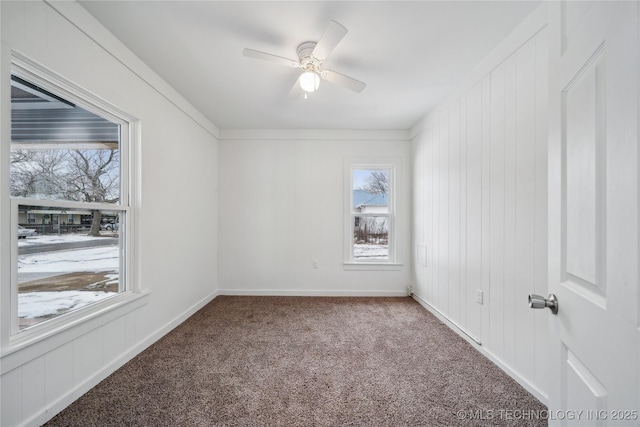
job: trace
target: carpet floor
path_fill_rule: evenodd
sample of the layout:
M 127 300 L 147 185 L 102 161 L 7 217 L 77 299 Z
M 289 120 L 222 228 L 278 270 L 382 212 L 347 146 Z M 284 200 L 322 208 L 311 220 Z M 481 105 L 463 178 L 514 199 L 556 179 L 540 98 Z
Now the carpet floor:
M 48 422 L 46 426 L 485 426 L 544 426 L 546 407 L 468 343 L 411 298 L 311 297 L 274 297 L 220 296 L 115 372 Z

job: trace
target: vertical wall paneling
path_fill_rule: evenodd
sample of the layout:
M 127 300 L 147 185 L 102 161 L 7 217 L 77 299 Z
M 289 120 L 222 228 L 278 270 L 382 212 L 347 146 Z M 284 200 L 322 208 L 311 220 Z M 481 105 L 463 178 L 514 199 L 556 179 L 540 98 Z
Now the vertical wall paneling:
M 442 257 L 440 251 L 441 227 L 440 229 L 441 217 L 441 212 L 439 205 L 441 192 L 442 172 L 445 167 L 440 161 L 440 153 L 443 148 L 441 139 L 440 131 L 444 119 L 441 117 L 435 124 L 431 137 L 433 149 L 432 156 L 432 162 L 433 202 L 432 206 L 433 214 L 433 255 L 434 261 L 432 265 L 431 298 L 435 307 L 441 310 L 439 298 L 439 276 L 441 268 L 441 261 Z
M 0 382 L 0 409 L 2 416 L 2 425 L 17 425 L 21 422 L 23 397 L 26 392 L 23 381 L 22 370 L 22 366 L 3 375 Z
M 40 409 L 45 406 L 45 362 L 44 358 L 38 358 L 29 362 L 21 369 L 17 369 L 17 371 L 22 371 L 21 380 L 23 385 L 21 398 L 22 404 L 22 419 L 29 419 L 37 415 Z
M 491 281 L 490 271 L 491 251 L 490 252 L 491 244 L 490 240 L 491 232 L 490 228 L 491 222 L 490 216 L 491 202 L 491 152 L 490 148 L 491 136 L 491 75 L 486 75 L 482 81 L 482 104 L 481 108 L 482 114 L 482 192 L 481 208 L 482 214 L 482 227 L 481 240 L 482 244 L 481 253 L 481 264 L 482 268 L 481 277 L 482 289 L 481 301 L 476 301 L 481 305 L 479 308 L 482 314 L 481 324 L 485 325 L 489 324 L 490 316 L 490 308 L 485 306 L 485 301 L 491 301 L 490 285 Z M 482 327 L 482 342 L 487 340 L 489 332 L 488 328 Z
M 68 392 L 74 386 L 73 363 L 73 343 L 71 342 L 55 349 L 45 355 L 45 401 L 47 405 L 54 403 Z
M 534 290 L 535 245 L 534 240 L 535 232 L 534 225 L 535 207 L 534 203 L 535 171 L 535 61 L 535 39 L 531 39 L 516 52 L 516 85 L 517 89 L 516 104 L 515 166 L 516 174 L 515 183 L 516 187 L 515 222 L 515 259 L 514 306 L 516 322 L 516 331 L 530 331 L 529 334 L 515 333 L 516 354 L 515 367 L 528 378 L 533 378 L 534 355 L 533 326 L 535 312 L 527 306 L 527 295 Z
M 458 323 L 460 319 L 460 307 L 459 302 L 461 297 L 460 284 L 460 261 L 461 257 L 460 248 L 460 230 L 461 226 L 460 197 L 460 174 L 461 170 L 460 155 L 460 143 L 461 139 L 460 124 L 460 101 L 452 103 L 449 115 L 449 139 L 448 143 L 449 157 L 449 163 L 448 196 L 449 207 L 448 211 L 449 215 L 448 222 L 449 228 L 448 232 L 449 238 L 448 270 L 449 278 L 449 316 L 453 321 Z
M 527 294 L 535 292 L 544 294 L 546 290 L 546 189 L 547 185 L 546 166 L 547 42 L 542 23 L 534 34 L 530 34 L 487 73 L 479 77 L 456 97 L 446 101 L 432 115 L 425 118 L 421 133 L 414 138 L 414 155 L 425 157 L 414 161 L 424 167 L 415 170 L 415 181 L 423 184 L 414 188 L 414 200 L 421 200 L 414 208 L 414 222 L 420 222 L 421 232 L 415 239 L 424 238 L 429 250 L 427 266 L 416 266 L 415 284 L 416 294 L 471 336 L 481 341 L 481 349 L 510 372 L 525 386 L 544 400 L 547 380 L 542 376 L 548 363 L 542 344 L 546 338 L 546 321 L 527 307 Z M 483 293 L 479 302 L 478 291 Z
M 449 312 L 449 262 L 448 256 L 449 238 L 449 205 L 448 201 L 449 195 L 448 189 L 449 181 L 449 115 L 445 115 L 441 121 L 438 135 L 440 150 L 437 164 L 442 165 L 439 176 L 439 200 L 437 204 L 439 212 L 439 224 L 438 228 L 440 232 L 437 252 L 439 255 L 437 287 L 438 291 L 438 305 L 442 311 Z
M 437 160 L 437 156 L 439 152 L 439 146 L 437 136 L 439 121 L 437 121 L 433 129 L 429 131 L 429 168 L 430 174 L 429 181 L 431 194 L 429 198 L 430 224 L 431 222 L 430 239 L 432 249 L 431 253 L 432 261 L 429 271 L 428 294 L 433 304 L 437 306 L 436 292 L 437 280 L 436 280 L 439 268 L 439 255 L 437 250 L 438 246 L 438 212 L 435 203 L 438 197 L 438 178 L 439 166 Z
M 548 235 L 547 220 L 548 197 L 547 190 L 547 176 L 548 172 L 547 163 L 547 116 L 548 94 L 547 90 L 548 50 L 548 34 L 545 30 L 536 37 L 536 51 L 535 58 L 536 76 L 535 85 L 536 107 L 535 118 L 536 122 L 535 147 L 535 222 L 534 226 L 535 232 L 534 291 L 537 295 L 546 295 L 548 288 L 547 279 L 547 239 L 544 237 Z M 547 360 L 551 358 L 545 344 L 549 342 L 548 320 L 545 316 L 536 316 L 534 326 L 535 332 L 534 337 L 535 361 Z M 536 363 L 534 367 L 535 371 L 535 383 L 544 389 L 548 389 L 548 384 L 550 380 L 547 369 L 540 369 L 540 363 Z
M 496 68 L 491 75 L 491 100 L 490 104 L 491 128 L 491 140 L 489 148 L 491 159 L 490 186 L 491 190 L 489 219 L 490 237 L 490 283 L 489 290 L 490 300 L 488 304 L 489 317 L 487 346 L 504 354 L 504 331 L 503 327 L 505 308 L 505 296 L 503 290 L 505 283 L 504 254 L 505 236 L 505 168 L 497 165 L 505 165 L 505 129 L 504 125 L 506 112 L 505 101 L 505 64 L 503 63 Z
M 74 384 L 77 384 L 92 376 L 94 373 L 98 372 L 103 363 L 102 356 L 102 335 L 99 330 L 85 334 L 73 342 L 73 374 Z
M 514 366 L 515 354 L 515 307 L 516 303 L 515 286 L 515 206 L 517 202 L 515 188 L 516 181 L 515 158 L 515 141 L 517 133 L 515 126 L 515 112 L 517 95 L 516 76 L 517 65 L 515 54 L 507 59 L 505 66 L 505 119 L 503 125 L 505 129 L 505 145 L 504 162 L 502 166 L 505 170 L 504 205 L 505 236 L 503 249 L 504 253 L 504 286 L 502 290 L 504 294 L 503 332 L 504 338 L 504 351 L 503 355 L 505 363 Z
M 314 188 L 321 179 L 322 175 L 317 163 L 312 161 L 313 148 L 305 146 L 294 147 L 296 152 L 294 157 L 301 160 L 294 163 L 292 180 L 294 184 L 292 202 L 293 200 L 294 223 L 291 232 L 298 230 L 304 230 L 302 233 L 298 232 L 296 236 L 307 243 L 308 251 L 296 251 L 294 247 L 292 250 L 296 268 L 290 269 L 296 273 L 289 281 L 296 283 L 304 276 L 304 271 L 308 268 L 309 264 L 313 265 L 313 260 L 317 260 L 318 266 L 326 264 L 326 255 L 320 242 L 322 230 L 320 226 L 311 226 L 311 218 L 306 207 L 312 205 L 316 196 L 308 190 L 309 182 Z M 296 238 L 295 234 L 290 241 Z
M 422 275 L 424 271 L 422 267 L 426 265 L 426 251 L 424 235 L 424 215 L 421 214 L 424 212 L 424 182 L 423 178 L 424 174 L 424 144 L 414 144 L 412 147 L 412 154 L 411 158 L 412 166 L 412 186 L 415 196 L 412 201 L 412 205 L 413 243 L 412 248 L 414 252 L 413 261 L 412 265 L 414 278 L 418 276 L 422 279 Z M 415 278 L 411 285 L 415 287 Z
M 481 253 L 482 211 L 481 206 L 482 198 L 482 86 L 479 82 L 467 94 L 467 119 L 466 128 L 467 132 L 466 175 L 467 190 L 466 196 L 466 291 L 465 295 L 467 310 L 467 329 L 474 337 L 479 339 L 482 335 L 480 306 L 476 302 L 476 291 L 481 288 L 482 257 Z
M 120 317 L 110 322 L 109 327 L 105 327 L 101 328 L 102 339 L 106 342 L 110 343 L 110 345 L 102 347 L 102 357 L 105 363 L 109 363 L 115 360 L 118 356 L 126 351 L 127 345 L 127 334 L 122 332 L 127 330 L 127 328 L 126 317 Z
M 467 146 L 469 138 L 467 124 L 468 120 L 468 97 L 464 94 L 461 99 L 461 117 L 460 130 L 461 134 L 460 153 L 460 181 L 461 185 L 460 190 L 460 252 L 461 256 L 460 261 L 460 297 L 458 303 L 459 307 L 460 319 L 459 325 L 466 327 L 467 321 L 468 281 L 467 268 L 467 233 L 468 229 L 467 216 L 467 189 L 468 185 L 467 180 L 467 172 L 468 161 L 467 154 L 468 150 Z
M 424 283 L 417 283 L 418 287 L 418 293 L 434 303 L 432 290 L 433 280 L 433 275 L 436 267 L 435 260 L 434 215 L 433 203 L 434 185 L 434 165 L 433 158 L 434 146 L 432 137 L 434 129 L 430 128 L 425 131 L 425 174 L 424 178 L 425 198 L 425 209 L 424 213 L 425 221 L 425 236 L 427 248 L 427 266 Z

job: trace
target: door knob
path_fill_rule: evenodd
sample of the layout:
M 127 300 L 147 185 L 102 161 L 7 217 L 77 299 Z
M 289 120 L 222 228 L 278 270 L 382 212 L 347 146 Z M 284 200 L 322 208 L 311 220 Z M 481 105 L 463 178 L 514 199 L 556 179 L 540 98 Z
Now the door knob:
M 555 316 L 558 311 L 558 302 L 557 298 L 555 294 L 551 294 L 546 298 L 540 295 L 530 294 L 528 298 L 529 307 L 535 309 L 540 309 L 549 308 Z

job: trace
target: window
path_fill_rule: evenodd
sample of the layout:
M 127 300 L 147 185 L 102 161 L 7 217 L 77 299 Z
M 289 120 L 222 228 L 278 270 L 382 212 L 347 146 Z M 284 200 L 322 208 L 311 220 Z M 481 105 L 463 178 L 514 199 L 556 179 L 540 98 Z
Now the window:
M 371 268 L 377 266 L 390 266 L 399 265 L 396 248 L 395 217 L 395 162 L 387 164 L 349 163 L 345 166 L 345 202 L 347 206 L 347 214 L 345 218 L 345 267 Z
M 12 334 L 17 334 L 48 322 L 64 322 L 65 315 L 104 306 L 99 305 L 131 291 L 128 255 L 131 244 L 125 227 L 131 214 L 129 180 L 129 148 L 130 120 L 110 106 L 60 78 L 17 60 L 13 64 L 11 79 L 11 127 L 10 172 L 11 220 L 14 233 L 11 264 L 12 274 Z M 115 230 L 102 230 L 102 216 L 116 219 L 121 226 Z

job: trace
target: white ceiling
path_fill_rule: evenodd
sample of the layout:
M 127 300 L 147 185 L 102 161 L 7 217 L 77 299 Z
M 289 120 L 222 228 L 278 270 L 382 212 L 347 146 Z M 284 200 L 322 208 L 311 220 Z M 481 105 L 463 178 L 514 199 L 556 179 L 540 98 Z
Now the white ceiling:
M 537 1 L 326 1 L 319 2 L 299 1 L 91 1 L 79 2 L 107 28 L 217 126 L 226 129 L 410 129 L 427 112 L 454 89 L 455 85 L 527 16 L 541 2 Z M 246 47 L 297 60 L 296 49 L 301 42 L 318 40 L 330 19 L 340 23 L 350 31 L 325 61 L 325 67 L 367 83 L 365 90 L 359 94 L 323 81 L 318 91 L 308 99 L 291 100 L 287 97 L 301 70 L 244 57 L 242 51 Z

